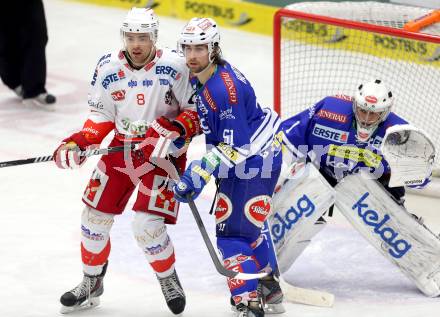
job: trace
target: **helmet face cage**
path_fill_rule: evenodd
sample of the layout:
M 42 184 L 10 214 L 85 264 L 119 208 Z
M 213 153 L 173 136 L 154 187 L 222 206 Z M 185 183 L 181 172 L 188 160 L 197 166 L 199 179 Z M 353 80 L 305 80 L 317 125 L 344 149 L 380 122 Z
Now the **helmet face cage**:
M 122 24 L 121 29 L 121 37 L 125 48 L 126 44 L 125 37 L 126 33 L 145 33 L 149 34 L 150 39 L 154 44 L 157 42 L 159 22 L 157 18 L 152 9 L 140 8 L 132 8 L 128 13 Z
M 220 36 L 218 30 L 217 23 L 213 19 L 209 18 L 193 18 L 185 25 L 180 34 L 180 38 L 178 42 L 178 51 L 184 55 L 184 49 L 185 45 L 201 45 L 206 44 L 208 48 L 209 59 L 212 63 L 214 56 L 213 58 L 213 53 L 220 51 L 218 49 L 220 41 Z
M 353 111 L 356 119 L 357 127 L 357 137 L 362 141 L 367 141 L 376 130 L 380 123 L 386 119 L 391 111 L 391 108 L 393 104 L 393 96 L 391 92 L 381 80 L 376 79 L 376 80 L 362 84 L 358 88 L 353 99 Z M 369 113 L 380 113 L 375 122 L 371 123 L 368 122 Z M 358 111 L 360 109 L 367 112 L 366 118 L 360 118 Z

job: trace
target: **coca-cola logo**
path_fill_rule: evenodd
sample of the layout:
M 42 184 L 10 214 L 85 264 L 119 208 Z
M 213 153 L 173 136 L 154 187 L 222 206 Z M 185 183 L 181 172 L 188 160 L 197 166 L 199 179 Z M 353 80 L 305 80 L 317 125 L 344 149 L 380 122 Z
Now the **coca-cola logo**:
M 253 198 L 248 201 L 245 206 L 245 213 L 248 220 L 256 226 L 261 227 L 271 211 L 271 197 L 266 195 L 261 195 Z

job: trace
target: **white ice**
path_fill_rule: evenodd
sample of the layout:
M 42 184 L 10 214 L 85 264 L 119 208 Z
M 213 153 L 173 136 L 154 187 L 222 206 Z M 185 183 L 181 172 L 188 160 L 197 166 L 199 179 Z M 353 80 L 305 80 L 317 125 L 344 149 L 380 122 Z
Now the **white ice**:
M 90 159 L 81 170 L 71 171 L 57 169 L 53 163 L 42 163 L 0 169 L 0 317 L 59 316 L 59 296 L 76 285 L 82 278 L 79 243 L 80 239 L 80 216 L 83 206 L 80 198 L 97 159 Z M 50 39 L 47 49 L 48 71 L 48 89 L 59 98 L 54 113 L 24 107 L 5 86 L 0 86 L 0 161 L 4 161 L 51 154 L 62 139 L 80 128 L 87 114 L 87 88 L 97 61 L 104 53 L 119 47 L 119 23 L 125 14 L 125 10 L 54 0 L 46 0 L 45 5 Z M 322 232 L 285 276 L 287 280 L 299 286 L 327 290 L 337 295 L 334 308 L 318 308 L 286 303 L 287 312 L 283 316 L 355 316 L 359 317 L 374 316 L 439 316 L 440 299 L 426 297 L 403 275 L 360 237 L 341 216 L 336 214 Z M 131 201 L 125 213 L 118 218 L 112 230 L 112 249 L 108 273 L 105 280 L 105 292 L 97 309 L 74 314 L 78 316 L 172 316 L 166 306 L 155 277 L 132 237 L 130 224 L 133 214 L 130 210 Z M 183 315 L 192 317 L 213 316 L 230 316 L 228 290 L 224 279 L 216 272 L 187 206 L 182 206 L 178 225 L 168 229 L 176 247 L 177 269 L 187 294 L 187 307 Z M 261 104 L 272 105 L 272 38 L 228 29 L 222 29 L 222 46 L 225 57 L 239 68 L 252 82 Z M 417 196 L 408 196 L 408 208 L 426 219 L 426 223 L 436 232 L 440 232 L 439 200 Z M 185 21 L 161 17 L 160 44 L 174 47 L 177 35 Z M 197 202 L 213 242 L 214 222 L 208 213 L 214 189 L 211 183 Z M 203 150 L 201 138 L 191 149 L 191 157 L 195 158 Z

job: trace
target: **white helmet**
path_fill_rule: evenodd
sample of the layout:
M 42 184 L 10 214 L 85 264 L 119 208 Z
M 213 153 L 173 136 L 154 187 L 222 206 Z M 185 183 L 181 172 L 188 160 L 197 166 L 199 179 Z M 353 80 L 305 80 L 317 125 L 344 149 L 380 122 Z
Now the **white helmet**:
M 210 61 L 211 59 L 211 54 L 214 50 L 214 48 L 219 46 L 220 40 L 220 36 L 217 24 L 213 19 L 209 18 L 193 18 L 185 25 L 180 34 L 179 45 L 179 50 L 183 51 L 183 45 L 191 45 L 208 44 L 208 51 L 210 55 Z
M 158 32 L 159 22 L 157 17 L 152 9 L 144 8 L 138 8 L 134 7 L 129 11 L 122 24 L 121 29 L 121 34 L 123 38 L 126 32 L 133 33 L 150 33 L 150 38 L 155 44 L 158 36 Z
M 376 130 L 379 124 L 385 120 L 391 111 L 391 108 L 393 104 L 393 97 L 392 93 L 382 81 L 378 79 L 359 85 L 357 90 L 353 99 L 353 112 L 354 112 L 357 124 L 357 138 L 362 142 L 366 142 Z M 358 110 L 370 112 L 379 113 L 376 122 L 366 122 L 364 117 L 362 121 L 358 112 Z

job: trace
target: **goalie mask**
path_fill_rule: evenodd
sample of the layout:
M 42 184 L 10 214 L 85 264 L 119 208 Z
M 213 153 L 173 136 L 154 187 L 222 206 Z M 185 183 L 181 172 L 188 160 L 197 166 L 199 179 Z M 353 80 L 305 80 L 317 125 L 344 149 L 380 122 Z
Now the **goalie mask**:
M 219 46 L 220 40 L 220 36 L 217 24 L 213 19 L 209 18 L 199 18 L 195 17 L 197 18 L 193 18 L 185 25 L 180 34 L 180 38 L 178 42 L 178 51 L 185 55 L 185 45 L 201 45 L 206 44 L 208 49 L 209 59 L 211 65 L 215 60 L 215 59 L 220 57 L 220 51 Z
M 376 130 L 380 123 L 387 119 L 393 104 L 393 96 L 391 92 L 381 80 L 376 79 L 376 80 L 362 84 L 358 88 L 353 99 L 353 111 L 356 119 L 357 139 L 362 142 L 367 142 Z

